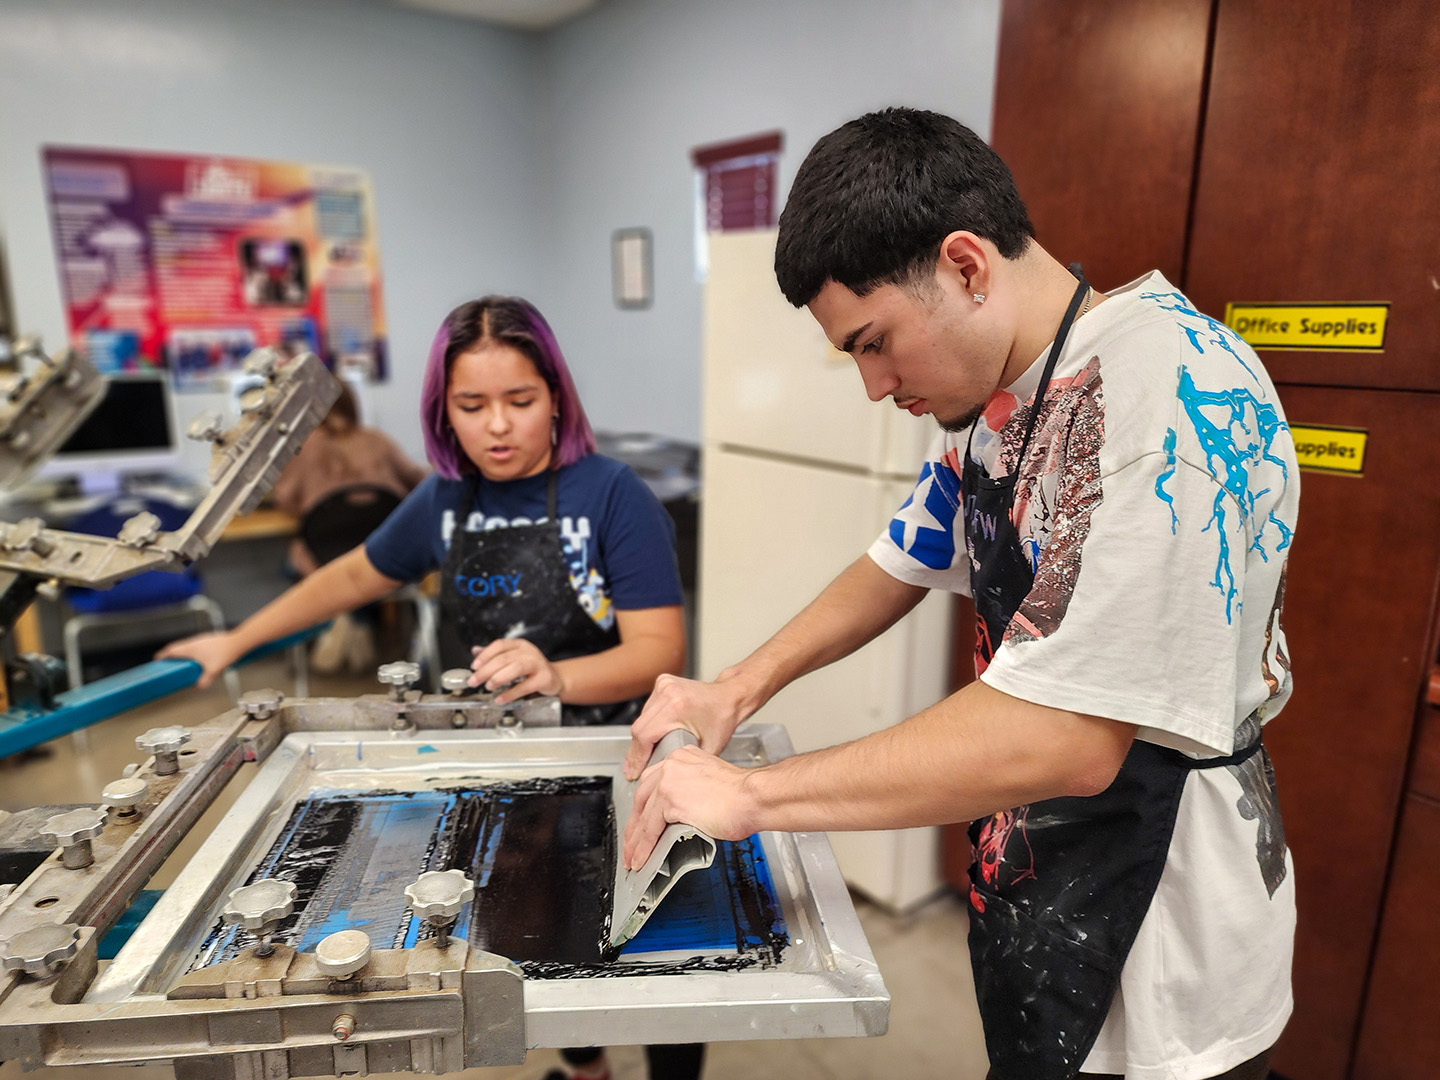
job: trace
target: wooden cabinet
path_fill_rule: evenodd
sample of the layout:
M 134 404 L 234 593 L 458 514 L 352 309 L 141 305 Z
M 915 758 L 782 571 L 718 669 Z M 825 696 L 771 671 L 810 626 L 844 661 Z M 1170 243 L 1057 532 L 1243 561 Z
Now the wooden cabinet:
M 1262 352 L 1291 423 L 1366 429 L 1367 458 L 1360 478 L 1305 472 L 1284 617 L 1296 684 L 1293 700 L 1267 732 L 1296 870 L 1298 917 L 1294 984 L 1297 1008 L 1272 1063 L 1289 1080 L 1431 1080 L 1440 1073 L 1440 763 L 1435 716 L 1419 739 L 1415 722 L 1436 653 L 1436 600 L 1440 571 L 1440 217 L 1433 205 L 1440 138 L 1440 22 L 1432 0 L 1337 0 L 1329 5 L 1303 0 L 1004 0 L 992 142 L 1011 165 L 1042 244 L 1061 261 L 1082 260 L 1093 282 L 1107 288 L 1159 267 L 1206 312 L 1221 318 L 1229 301 L 1384 301 L 1392 305 L 1384 353 Z
M 1300 352 L 1266 353 L 1264 359 L 1275 382 L 1440 390 L 1440 214 L 1435 207 L 1435 182 L 1440 148 L 1440 19 L 1433 0 L 1335 0 L 1219 0 L 1185 278 L 1185 290 L 1201 309 L 1222 316 L 1226 301 L 1386 301 L 1392 303 L 1385 352 L 1379 355 Z
M 1440 921 L 1437 917 L 1437 902 L 1440 898 L 1440 800 L 1413 792 L 1406 799 L 1381 929 L 1351 1079 L 1356 1080 L 1412 1080 L 1434 1077 L 1440 1069 L 1440 1024 L 1436 1023 L 1435 984 L 1440 967 Z
M 1275 765 L 1286 832 L 1295 862 L 1298 916 L 1294 976 L 1295 1012 L 1275 1055 L 1275 1069 L 1294 1080 L 1342 1080 L 1351 1052 L 1366 986 L 1422 691 L 1430 672 L 1435 590 L 1440 576 L 1440 474 L 1416 465 L 1432 453 L 1440 422 L 1440 394 L 1280 386 L 1281 399 L 1290 423 L 1363 427 L 1369 430 L 1365 473 L 1358 477 L 1303 472 L 1299 521 L 1290 562 L 1283 620 L 1290 647 L 1295 693 L 1265 734 Z

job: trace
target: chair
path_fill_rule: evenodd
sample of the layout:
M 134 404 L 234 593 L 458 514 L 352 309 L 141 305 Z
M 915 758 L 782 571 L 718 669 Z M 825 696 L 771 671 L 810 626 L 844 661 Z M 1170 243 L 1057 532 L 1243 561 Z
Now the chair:
M 301 518 L 298 535 L 319 565 L 324 565 L 361 544 L 390 514 L 403 500 L 390 489 L 378 485 L 358 484 L 339 489 L 317 503 Z M 415 618 L 415 632 L 411 648 L 412 655 L 428 669 L 430 681 L 437 684 L 441 669 L 439 657 L 437 617 L 434 600 L 415 585 L 407 585 L 390 594 L 385 601 L 412 604 Z
M 223 613 L 214 600 L 203 594 L 203 581 L 193 566 L 177 573 L 157 570 L 147 571 L 122 580 L 107 590 L 69 587 L 64 594 L 72 613 L 65 619 L 62 630 L 66 665 L 72 689 L 84 683 L 82 637 L 88 631 L 108 627 L 162 624 L 185 618 L 219 632 L 227 628 Z M 69 524 L 70 531 L 114 538 L 128 519 L 145 510 L 157 516 L 163 531 L 179 529 L 189 517 L 189 510 L 159 499 L 125 495 L 114 498 L 80 516 Z M 232 700 L 239 700 L 239 681 L 233 669 L 223 676 Z

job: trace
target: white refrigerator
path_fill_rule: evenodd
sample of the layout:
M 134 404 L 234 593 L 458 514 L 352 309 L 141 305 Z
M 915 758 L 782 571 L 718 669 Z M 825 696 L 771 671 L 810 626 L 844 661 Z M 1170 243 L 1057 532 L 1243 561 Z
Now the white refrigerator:
M 792 308 L 779 291 L 773 272 L 774 231 L 711 234 L 704 308 L 703 457 L 697 613 L 697 674 L 705 680 L 747 655 L 812 600 L 831 579 L 866 550 L 910 492 L 935 428 L 932 420 L 868 401 L 852 358 L 832 348 L 808 310 Z M 911 614 L 866 648 L 793 684 L 771 701 L 754 719 L 785 724 L 798 752 L 837 744 L 892 725 L 945 697 L 949 683 L 951 597 L 933 592 Z M 912 908 L 942 888 L 937 828 L 829 835 L 840 867 L 852 887 L 893 911 Z

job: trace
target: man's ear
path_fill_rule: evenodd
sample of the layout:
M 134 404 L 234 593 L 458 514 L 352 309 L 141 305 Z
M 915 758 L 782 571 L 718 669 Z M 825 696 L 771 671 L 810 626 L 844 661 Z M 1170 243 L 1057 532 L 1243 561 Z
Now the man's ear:
M 983 239 L 972 232 L 961 230 L 947 235 L 941 243 L 937 263 L 937 276 L 951 280 L 957 290 L 972 297 L 980 297 L 979 303 L 989 294 L 992 281 L 992 256 Z

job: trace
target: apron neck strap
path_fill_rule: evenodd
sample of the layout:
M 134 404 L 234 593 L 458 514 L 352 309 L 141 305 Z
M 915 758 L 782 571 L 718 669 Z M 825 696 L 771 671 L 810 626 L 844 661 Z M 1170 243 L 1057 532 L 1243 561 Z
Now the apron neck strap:
M 1068 270 L 1077 278 L 1077 285 L 1057 331 L 1046 359 L 1042 374 L 1034 395 L 1033 404 L 1015 463 L 1015 470 L 1010 479 L 1017 477 L 1038 418 L 1043 400 L 1058 360 L 1082 302 L 1090 288 L 1084 277 L 1080 264 L 1072 263 Z M 967 442 L 966 456 L 969 460 L 975 425 L 972 423 Z
M 475 507 L 482 476 L 476 472 L 468 475 L 457 513 L 462 522 Z M 546 494 L 547 520 L 558 524 L 557 510 L 558 500 L 558 470 L 550 467 L 547 471 L 547 489 Z

